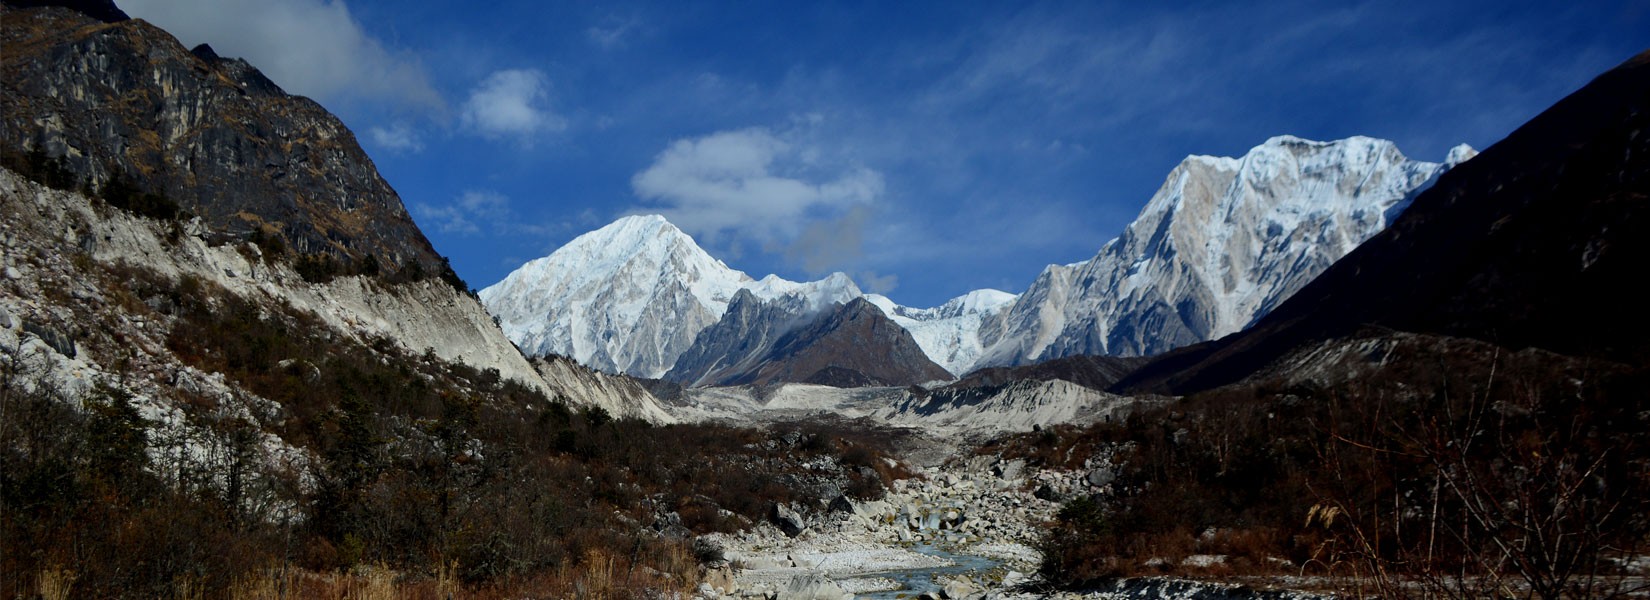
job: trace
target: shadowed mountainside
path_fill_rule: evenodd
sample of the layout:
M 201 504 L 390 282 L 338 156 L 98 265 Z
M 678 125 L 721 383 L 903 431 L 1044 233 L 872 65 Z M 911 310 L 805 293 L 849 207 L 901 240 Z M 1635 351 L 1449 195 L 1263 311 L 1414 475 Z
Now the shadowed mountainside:
M 1113 391 L 1187 393 L 1240 380 L 1302 345 L 1349 334 L 1366 323 L 1406 331 L 1476 338 L 1514 349 L 1530 347 L 1641 366 L 1650 360 L 1650 316 L 1635 288 L 1650 257 L 1650 95 L 1650 55 L 1648 51 L 1605 73 L 1474 158 L 1442 176 L 1392 226 L 1358 248 L 1247 331 L 1162 356 L 1115 386 Z

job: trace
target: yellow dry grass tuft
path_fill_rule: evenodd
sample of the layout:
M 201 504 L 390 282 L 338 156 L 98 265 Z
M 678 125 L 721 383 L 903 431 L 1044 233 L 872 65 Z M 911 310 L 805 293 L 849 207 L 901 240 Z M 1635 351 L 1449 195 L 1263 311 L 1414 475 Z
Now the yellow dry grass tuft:
M 73 571 L 55 567 L 41 570 L 38 576 L 38 593 L 45 600 L 66 600 L 72 597 L 71 592 L 76 576 Z

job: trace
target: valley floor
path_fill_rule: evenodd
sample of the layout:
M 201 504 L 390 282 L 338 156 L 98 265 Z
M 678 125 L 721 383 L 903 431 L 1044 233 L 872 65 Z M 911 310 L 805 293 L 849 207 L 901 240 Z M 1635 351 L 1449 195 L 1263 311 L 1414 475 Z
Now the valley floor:
M 1098 490 L 1081 472 L 1027 469 L 1024 461 L 956 454 L 960 447 L 920 435 L 903 443 L 910 456 L 933 464 L 919 465 L 917 477 L 898 481 L 884 499 L 807 507 L 783 507 L 773 521 L 739 534 L 712 534 L 704 539 L 720 547 L 729 564 L 708 571 L 698 597 L 717 600 L 800 599 L 819 600 L 924 598 L 1029 600 L 1033 598 L 1148 599 L 1240 598 L 1306 599 L 1324 597 L 1307 592 L 1263 591 L 1244 585 L 1164 578 L 1138 578 L 1116 582 L 1108 588 L 1079 592 L 1051 590 L 1036 573 L 1041 556 L 1034 546 L 1041 529 L 1061 507 L 1054 499 Z M 1251 582 L 1260 587 L 1290 586 L 1290 581 Z M 935 460 L 942 444 L 953 453 L 945 460 Z M 1221 557 L 1204 557 L 1216 563 Z

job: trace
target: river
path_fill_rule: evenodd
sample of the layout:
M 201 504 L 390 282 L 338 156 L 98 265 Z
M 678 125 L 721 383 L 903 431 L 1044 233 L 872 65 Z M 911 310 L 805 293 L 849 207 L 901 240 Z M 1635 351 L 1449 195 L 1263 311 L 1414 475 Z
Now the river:
M 902 589 L 857 594 L 856 598 L 863 600 L 882 600 L 913 599 L 924 591 L 939 592 L 941 586 L 935 579 L 941 575 L 967 574 L 978 584 L 983 584 L 983 573 L 1001 565 L 998 561 L 982 557 L 964 554 L 955 554 L 927 544 L 911 547 L 912 551 L 953 561 L 955 565 L 906 569 L 860 574 L 848 579 L 890 579 L 900 584 Z

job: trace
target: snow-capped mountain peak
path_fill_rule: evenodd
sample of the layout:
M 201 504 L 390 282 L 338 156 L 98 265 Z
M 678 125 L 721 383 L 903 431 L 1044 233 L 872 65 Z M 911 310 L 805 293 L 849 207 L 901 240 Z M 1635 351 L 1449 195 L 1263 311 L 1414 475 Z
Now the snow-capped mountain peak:
M 982 350 L 978 334 L 983 319 L 1005 308 L 1017 297 L 1013 294 L 992 289 L 972 290 L 937 307 L 924 309 L 901 306 L 885 296 L 874 294 L 866 295 L 866 299 L 907 330 L 931 360 L 955 375 L 960 375 L 979 358 Z
M 728 335 L 754 331 L 775 338 L 814 315 L 863 297 L 905 330 L 933 362 L 958 376 L 977 367 L 1021 363 L 1078 354 L 1140 355 L 1154 353 L 1238 331 L 1260 317 L 1402 212 L 1440 173 L 1476 154 L 1464 145 L 1451 149 L 1442 164 L 1410 160 L 1390 141 L 1361 136 L 1323 142 L 1286 135 L 1270 138 L 1239 157 L 1189 156 L 1179 163 L 1130 226 L 1086 261 L 1047 267 L 1022 295 L 979 289 L 932 308 L 908 308 L 878 294 L 864 294 L 846 274 L 836 273 L 814 282 L 793 282 L 771 274 L 758 281 L 710 256 L 687 235 L 658 215 L 630 216 L 577 238 L 547 257 L 532 261 L 480 295 L 513 341 L 529 354 L 564 354 L 599 369 L 653 378 L 668 374 L 701 333 L 722 319 L 740 291 L 750 294 L 711 346 L 740 348 Z M 722 358 L 697 349 L 691 371 L 712 373 Z
M 758 281 L 711 256 L 688 235 L 659 215 L 626 216 L 604 227 L 579 236 L 546 257 L 528 262 L 498 283 L 480 291 L 481 300 L 495 316 L 510 339 L 529 355 L 563 354 L 600 370 L 657 378 L 669 370 L 701 330 L 717 322 L 740 289 L 766 301 L 793 296 L 810 312 L 850 301 L 862 293 L 847 275 L 838 272 L 818 281 L 799 283 L 771 275 Z
M 1134 222 L 1086 263 L 1049 267 L 1013 304 L 984 321 L 980 335 L 986 351 L 973 367 L 1022 363 L 1077 354 L 1143 355 L 1236 332 L 1269 311 L 1347 252 L 1384 227 L 1444 170 L 1474 154 L 1469 147 L 1456 147 L 1442 164 L 1409 160 L 1390 141 L 1358 136 L 1324 143 L 1287 135 L 1274 137 L 1237 158 L 1190 156 L 1177 165 Z

